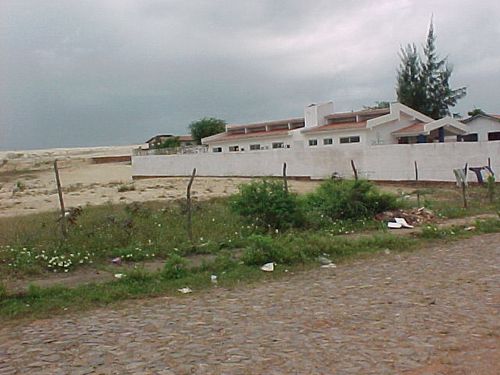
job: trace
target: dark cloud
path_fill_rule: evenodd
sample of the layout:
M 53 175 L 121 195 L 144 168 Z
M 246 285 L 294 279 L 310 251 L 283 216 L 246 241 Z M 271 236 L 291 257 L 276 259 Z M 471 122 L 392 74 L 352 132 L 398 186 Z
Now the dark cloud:
M 499 114 L 500 50 L 494 46 L 500 38 L 500 4 L 496 1 L 424 1 L 396 0 L 343 2 L 339 1 L 265 1 L 237 2 L 228 0 L 210 1 L 98 0 L 81 2 L 60 0 L 41 1 L 5 0 L 0 3 L 0 149 L 139 143 L 156 132 L 186 133 L 189 122 L 204 116 L 218 116 L 235 123 L 301 115 L 304 106 L 312 102 L 333 100 L 338 110 L 350 110 L 378 100 L 394 100 L 395 71 L 399 62 L 397 54 L 400 47 L 409 42 L 423 44 L 431 15 L 433 15 L 438 39 L 438 49 L 455 67 L 453 85 L 468 85 L 469 94 L 454 111 L 465 113 L 474 106 Z

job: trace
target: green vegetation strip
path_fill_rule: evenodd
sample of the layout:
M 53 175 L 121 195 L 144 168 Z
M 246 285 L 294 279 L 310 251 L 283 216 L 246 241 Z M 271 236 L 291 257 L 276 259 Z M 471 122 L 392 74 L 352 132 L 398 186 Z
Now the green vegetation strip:
M 318 266 L 317 256 L 326 256 L 334 262 L 340 262 L 346 259 L 363 254 L 371 254 L 386 250 L 397 251 L 405 251 L 440 241 L 462 239 L 476 234 L 500 232 L 500 219 L 489 219 L 476 222 L 473 228 L 455 227 L 442 229 L 432 226 L 425 227 L 422 232 L 414 237 L 402 237 L 385 233 L 353 239 L 345 238 L 333 238 L 324 232 L 291 232 L 280 235 L 257 235 L 251 236 L 241 258 L 245 263 L 233 258 L 230 251 L 222 251 L 213 261 L 205 263 L 198 267 L 189 269 L 182 257 L 171 257 L 161 272 L 149 273 L 140 268 L 133 270 L 120 280 L 99 284 L 83 285 L 72 289 L 61 286 L 43 289 L 31 286 L 26 294 L 14 296 L 2 295 L 0 303 L 0 318 L 4 320 L 19 318 L 33 319 L 51 316 L 56 313 L 75 311 L 81 311 L 130 299 L 166 295 L 179 294 L 178 289 L 187 286 L 196 292 L 213 287 L 211 280 L 213 274 L 218 276 L 218 287 L 233 287 L 243 283 L 253 282 L 258 280 L 279 278 L 290 272 L 307 269 Z M 256 265 L 269 260 L 277 261 L 277 266 L 274 273 L 263 273 Z
M 231 197 L 193 203 L 192 211 L 192 241 L 188 238 L 186 228 L 187 207 L 185 201 L 136 203 L 125 205 L 86 206 L 75 216 L 69 216 L 67 236 L 62 237 L 56 212 L 0 219 L 0 272 L 3 280 L 21 280 L 28 276 L 42 277 L 48 273 L 68 273 L 80 269 L 102 269 L 110 266 L 111 260 L 116 258 L 127 266 L 136 265 L 114 281 L 98 284 L 84 284 L 71 288 L 64 286 L 41 288 L 31 285 L 27 292 L 13 294 L 0 282 L 0 319 L 37 318 L 67 311 L 80 311 L 134 298 L 178 294 L 178 288 L 190 287 L 194 292 L 213 287 L 212 275 L 217 277 L 218 286 L 229 287 L 262 279 L 281 277 L 286 273 L 317 266 L 319 257 L 326 257 L 336 263 L 347 258 L 386 250 L 401 251 L 415 248 L 431 242 L 467 237 L 474 234 L 500 231 L 500 221 L 496 219 L 477 222 L 473 228 L 453 227 L 444 229 L 429 225 L 414 237 L 389 234 L 384 223 L 373 220 L 374 215 L 383 211 L 412 206 L 408 199 L 381 192 L 369 181 L 328 180 L 313 192 L 302 196 L 288 191 L 280 180 L 253 181 L 241 186 L 238 193 Z M 470 207 L 466 210 L 460 208 L 461 196 L 448 193 L 440 198 L 441 190 L 420 192 L 426 204 L 438 215 L 446 210 L 447 215 L 456 217 L 478 212 L 500 212 L 499 202 L 486 195 L 484 188 L 470 190 Z M 163 270 L 148 273 L 141 263 L 150 261 L 165 263 Z M 209 254 L 201 265 L 188 263 L 191 255 Z M 259 267 L 268 262 L 277 263 L 275 271 L 271 273 L 262 272 Z

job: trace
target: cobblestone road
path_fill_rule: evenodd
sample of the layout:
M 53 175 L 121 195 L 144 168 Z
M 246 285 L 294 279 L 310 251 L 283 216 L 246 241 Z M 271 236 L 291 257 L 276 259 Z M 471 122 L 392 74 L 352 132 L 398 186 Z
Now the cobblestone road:
M 218 289 L 198 295 L 162 298 L 131 302 L 131 306 L 117 310 L 103 309 L 74 316 L 67 316 L 0 328 L 0 374 L 346 374 L 391 374 L 408 372 L 416 374 L 498 374 L 500 349 L 500 234 L 492 234 L 403 254 L 385 254 L 340 265 L 336 270 L 316 269 L 282 280 L 229 290 Z

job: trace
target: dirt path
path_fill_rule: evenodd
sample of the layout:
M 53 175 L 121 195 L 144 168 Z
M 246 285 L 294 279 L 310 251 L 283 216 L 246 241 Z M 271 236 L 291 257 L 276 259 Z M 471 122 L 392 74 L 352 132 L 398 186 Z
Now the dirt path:
M 103 309 L 78 316 L 69 316 L 0 328 L 0 374 L 318 374 L 392 374 L 396 373 L 423 374 L 497 374 L 500 355 L 500 234 L 491 234 L 404 254 L 384 254 L 342 265 L 335 269 L 316 269 L 281 280 L 230 290 L 216 289 L 208 293 L 131 302 L 130 306 L 122 309 Z

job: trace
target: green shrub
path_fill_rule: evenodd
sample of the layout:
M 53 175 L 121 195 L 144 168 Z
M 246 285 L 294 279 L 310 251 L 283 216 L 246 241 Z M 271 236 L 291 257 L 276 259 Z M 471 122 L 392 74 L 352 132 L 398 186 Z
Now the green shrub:
M 256 225 L 266 228 L 279 229 L 286 229 L 303 225 L 303 211 L 296 194 L 285 191 L 282 182 L 278 181 L 263 180 L 249 183 L 240 186 L 238 193 L 234 195 L 231 201 L 231 206 L 234 211 Z
M 385 193 L 380 193 L 373 184 L 365 180 L 328 180 L 321 184 L 316 191 L 308 195 L 306 199 L 306 203 L 310 211 L 319 213 L 333 220 L 349 220 L 367 218 L 384 211 L 397 208 L 399 204 L 395 196 Z
M 180 147 L 180 138 L 177 136 L 172 136 L 170 137 L 169 137 L 164 141 L 155 148 L 173 148 Z
M 493 219 L 477 220 L 475 224 L 475 225 L 478 231 L 482 232 L 483 233 L 495 233 L 500 231 L 500 220 L 495 218 L 491 218 Z
M 294 236 L 289 236 L 274 239 L 270 236 L 254 235 L 249 238 L 250 245 L 245 250 L 241 259 L 245 264 L 252 265 L 262 265 L 269 262 L 275 262 L 279 264 L 291 264 L 302 263 L 306 261 L 308 257 L 303 248 L 299 239 L 289 241 Z
M 492 203 L 494 202 L 495 194 L 495 179 L 494 175 L 490 174 L 487 178 L 486 181 L 486 185 L 488 193 L 489 202 Z
M 234 268 L 238 266 L 238 261 L 233 257 L 229 251 L 222 251 L 214 260 L 207 262 L 203 262 L 199 269 L 201 271 L 220 272 L 227 271 Z
M 162 276 L 166 279 L 179 279 L 187 276 L 188 272 L 187 266 L 188 264 L 187 260 L 180 256 L 173 253 L 166 262 L 162 271 Z
M 463 227 L 454 226 L 450 227 L 440 228 L 434 225 L 430 224 L 423 227 L 420 236 L 427 239 L 443 239 L 447 238 L 451 236 L 463 235 L 465 233 Z
M 143 267 L 135 267 L 130 271 L 126 273 L 126 276 L 128 280 L 130 280 L 140 282 L 148 281 L 148 280 L 152 279 L 152 275 Z

